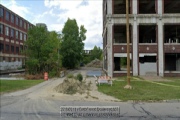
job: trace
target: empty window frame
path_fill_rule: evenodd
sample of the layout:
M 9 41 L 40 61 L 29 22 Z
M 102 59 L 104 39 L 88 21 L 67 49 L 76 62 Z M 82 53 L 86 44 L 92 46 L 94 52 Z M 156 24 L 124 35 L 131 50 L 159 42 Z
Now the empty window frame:
M 179 8 L 180 4 L 180 1 L 178 0 L 164 0 L 164 13 L 180 13 L 180 6 Z
M 156 6 L 157 0 L 138 0 L 139 8 L 139 14 L 156 14 Z
M 0 43 L 0 51 L 2 52 L 4 49 L 4 44 L 2 43 Z
M 139 57 L 139 62 L 142 63 L 148 62 L 149 63 L 155 63 L 156 61 L 156 56 L 145 56 L 143 57 Z
M 156 43 L 156 37 L 157 31 L 156 33 L 157 29 L 156 25 L 139 25 L 139 43 Z
M 9 52 L 9 45 L 6 44 L 5 47 L 5 51 L 8 52 Z
M 11 46 L 11 52 L 14 53 L 14 46 Z
M 114 71 L 127 71 L 127 57 L 114 57 Z M 130 68 L 131 66 L 131 62 L 132 62 L 130 59 Z
M 126 0 L 113 0 L 113 5 L 114 5 L 113 9 L 114 7 L 113 11 L 114 13 L 112 14 L 126 14 Z M 131 13 L 131 8 L 130 10 L 131 6 L 131 1 L 129 1 L 129 13 Z
M 0 24 L 0 34 L 3 34 L 3 28 L 4 28 L 3 24 Z
M 126 36 L 126 26 L 124 25 L 114 25 L 113 29 L 114 33 L 113 36 L 114 34 L 114 40 L 113 38 L 114 42 L 115 43 L 127 43 Z M 130 37 L 131 35 L 131 27 L 130 25 L 129 32 Z M 131 41 L 131 36 L 130 38 L 130 43 Z
M 164 25 L 164 43 L 180 43 L 180 25 Z
M 6 26 L 5 29 L 5 35 L 8 36 L 9 36 L 9 27 Z
M 0 17 L 3 17 L 4 15 L 4 10 L 1 6 L 0 8 Z
M 20 31 L 20 40 L 22 40 L 22 33 Z
M 19 23 L 19 19 L 16 15 L 16 24 L 18 27 Z
M 20 19 L 20 27 L 22 27 L 22 19 Z
M 10 15 L 9 11 L 6 11 L 6 15 L 5 18 L 8 22 L 10 19 Z
M 16 54 L 19 54 L 19 47 L 16 47 Z
M 14 16 L 15 15 L 11 14 L 11 23 L 14 23 Z
M 180 53 L 165 53 L 165 71 L 180 71 Z
M 11 37 L 14 37 L 14 30 L 15 29 L 11 28 Z
M 16 29 L 16 39 L 20 38 L 19 37 L 19 33 Z
M 24 29 L 26 29 L 26 22 L 24 20 Z
M 24 41 L 26 41 L 27 37 L 26 39 L 26 34 L 24 34 Z

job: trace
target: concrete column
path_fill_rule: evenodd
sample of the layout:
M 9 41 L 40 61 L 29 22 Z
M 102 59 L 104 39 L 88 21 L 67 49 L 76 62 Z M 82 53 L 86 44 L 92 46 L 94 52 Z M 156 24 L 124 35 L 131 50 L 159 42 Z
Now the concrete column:
M 157 0 L 157 2 L 158 6 L 157 4 L 158 13 L 157 11 L 158 14 L 162 14 L 163 3 L 162 5 L 163 0 Z
M 159 76 L 163 77 L 164 75 L 164 53 L 163 44 L 164 46 L 163 37 L 163 24 L 161 19 L 159 19 L 158 24 L 158 66 L 159 70 L 158 68 L 159 72 L 158 70 Z
M 138 4 L 137 6 L 138 3 L 137 0 L 132 0 L 132 12 L 133 14 L 137 14 L 137 11 L 138 7 L 137 9 Z
M 133 41 L 133 76 L 138 76 L 138 57 L 139 59 L 138 54 L 138 30 L 136 17 L 134 17 L 133 30 L 133 38 L 132 43 Z
M 112 40 L 112 33 L 113 35 L 112 31 L 112 27 L 113 27 L 112 23 L 108 23 L 107 30 L 107 58 L 108 62 L 107 65 L 108 63 L 108 68 L 107 73 L 108 71 L 108 76 L 111 76 L 112 78 L 113 74 L 113 64 L 114 62 L 112 56 L 113 58 L 113 54 L 112 47 L 113 47 Z
M 113 8 L 112 7 L 112 3 L 115 1 L 113 0 L 107 0 L 107 14 L 112 14 L 112 10 Z

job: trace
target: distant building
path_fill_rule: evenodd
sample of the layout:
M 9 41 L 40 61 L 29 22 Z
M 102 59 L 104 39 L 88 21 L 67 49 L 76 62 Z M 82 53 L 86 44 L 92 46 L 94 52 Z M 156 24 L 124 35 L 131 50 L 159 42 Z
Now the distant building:
M 24 42 L 25 40 L 26 42 L 28 29 L 34 25 L 29 22 L 23 18 L 7 8 L 0 4 L 0 70 L 15 69 L 16 69 L 20 67 L 25 63 L 25 54 L 24 56 L 21 52 L 24 48 Z
M 129 6 L 130 38 L 130 53 L 131 69 L 130 73 L 134 76 L 143 75 L 168 76 L 180 76 L 180 0 L 129 0 Z M 126 0 L 103 0 L 103 53 L 104 57 L 103 69 L 107 72 L 109 76 L 117 77 L 127 75 L 127 71 L 125 63 L 127 58 L 126 23 Z
M 93 50 L 84 50 L 85 55 L 91 55 L 91 51 Z
M 48 30 L 46 24 L 44 23 L 36 23 L 36 26 L 40 27 L 44 27 L 47 31 Z

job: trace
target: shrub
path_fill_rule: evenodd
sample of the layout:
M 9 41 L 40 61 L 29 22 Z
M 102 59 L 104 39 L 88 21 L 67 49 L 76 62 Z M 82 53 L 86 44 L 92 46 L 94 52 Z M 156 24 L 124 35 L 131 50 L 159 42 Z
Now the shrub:
M 82 74 L 78 73 L 80 74 L 77 74 L 76 79 L 80 81 L 81 83 L 83 79 L 83 78 Z
M 74 78 L 73 74 L 69 74 L 68 73 L 67 78 Z

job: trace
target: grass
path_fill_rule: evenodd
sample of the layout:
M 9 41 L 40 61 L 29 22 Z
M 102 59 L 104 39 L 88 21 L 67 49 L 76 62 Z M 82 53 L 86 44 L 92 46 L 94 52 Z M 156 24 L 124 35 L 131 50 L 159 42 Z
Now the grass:
M 124 87 L 127 83 L 125 80 L 121 81 L 115 81 L 114 80 L 112 88 L 111 86 L 107 84 L 103 84 L 99 86 L 98 87 L 98 91 L 102 92 L 108 95 L 113 96 L 123 101 L 131 100 L 138 101 L 156 101 L 165 100 L 176 99 L 180 99 L 180 85 L 180 80 L 176 79 L 169 79 L 172 81 L 164 82 L 157 82 L 160 83 L 170 85 L 172 85 L 179 86 L 179 87 L 173 87 L 162 85 L 157 84 L 148 82 L 143 80 L 141 81 L 132 80 L 131 83 L 133 89 L 130 90 L 124 89 Z M 125 79 L 124 77 L 123 79 Z
M 44 81 L 42 80 L 0 80 L 0 94 L 4 93 L 11 92 L 19 90 L 22 90 L 30 87 L 40 83 Z

